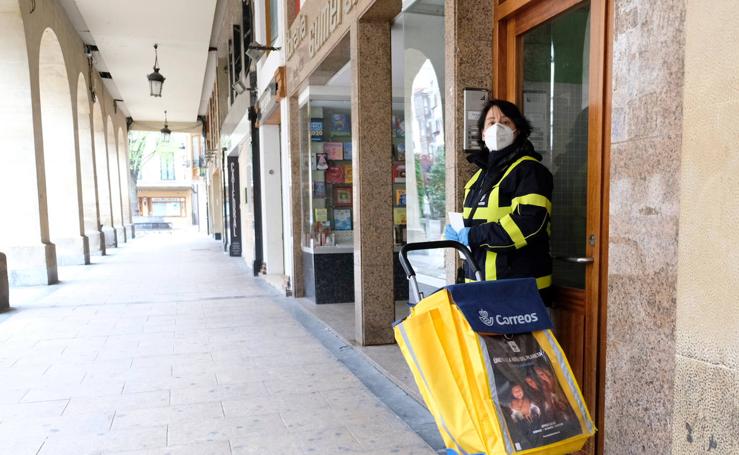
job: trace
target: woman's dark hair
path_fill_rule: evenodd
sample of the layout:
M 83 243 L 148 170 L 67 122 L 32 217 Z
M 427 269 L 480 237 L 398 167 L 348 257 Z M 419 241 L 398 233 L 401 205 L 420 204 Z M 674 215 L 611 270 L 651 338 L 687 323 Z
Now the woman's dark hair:
M 480 133 L 478 143 L 482 149 L 486 149 L 482 135 L 485 124 L 485 119 L 489 111 L 493 106 L 497 106 L 504 115 L 513 121 L 518 133 L 515 139 L 514 143 L 520 143 L 527 139 L 531 133 L 532 129 L 530 122 L 526 119 L 515 104 L 501 99 L 489 99 L 481 111 L 477 126 Z

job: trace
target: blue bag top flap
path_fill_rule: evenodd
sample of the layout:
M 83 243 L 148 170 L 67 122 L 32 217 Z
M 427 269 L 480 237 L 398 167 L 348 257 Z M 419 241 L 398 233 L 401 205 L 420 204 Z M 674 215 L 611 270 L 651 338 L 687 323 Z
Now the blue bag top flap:
M 460 309 L 474 331 L 481 333 L 516 334 L 551 329 L 552 325 L 549 315 L 538 291 L 535 279 L 531 278 L 521 278 L 467 283 L 447 286 L 454 302 Z

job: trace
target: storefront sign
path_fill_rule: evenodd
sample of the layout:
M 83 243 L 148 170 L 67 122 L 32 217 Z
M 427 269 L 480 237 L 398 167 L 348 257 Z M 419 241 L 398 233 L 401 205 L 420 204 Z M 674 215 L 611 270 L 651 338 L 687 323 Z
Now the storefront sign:
M 322 60 L 322 51 L 332 47 L 348 30 L 352 21 L 359 13 L 361 9 L 365 9 L 371 2 L 367 0 L 306 0 L 288 32 L 288 37 L 286 45 L 287 67 L 289 82 L 288 91 L 292 94 L 300 83 Z
M 306 14 L 302 13 L 297 17 L 289 32 L 289 37 L 287 45 L 287 58 L 290 59 L 296 50 L 302 43 L 306 36 L 309 38 L 308 51 L 311 58 L 317 53 L 340 24 L 346 15 L 349 15 L 356 6 L 359 0 L 324 0 L 323 4 L 317 16 L 312 18 L 309 28 L 307 25 L 308 21 Z
M 238 157 L 232 157 L 228 156 L 228 185 L 230 209 L 230 232 L 231 242 L 229 252 L 230 256 L 241 256 L 242 252 L 240 225 L 240 211 L 239 172 Z

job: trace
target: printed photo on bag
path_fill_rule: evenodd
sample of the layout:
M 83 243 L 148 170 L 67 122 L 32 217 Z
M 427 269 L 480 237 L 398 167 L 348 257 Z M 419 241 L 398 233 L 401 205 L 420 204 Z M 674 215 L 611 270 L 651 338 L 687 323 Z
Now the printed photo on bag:
M 575 436 L 583 432 L 576 414 L 568 401 L 547 355 L 541 348 L 533 335 L 527 334 L 501 336 L 484 336 L 493 371 L 497 400 L 495 404 L 505 421 L 512 443 L 517 451 L 541 447 Z

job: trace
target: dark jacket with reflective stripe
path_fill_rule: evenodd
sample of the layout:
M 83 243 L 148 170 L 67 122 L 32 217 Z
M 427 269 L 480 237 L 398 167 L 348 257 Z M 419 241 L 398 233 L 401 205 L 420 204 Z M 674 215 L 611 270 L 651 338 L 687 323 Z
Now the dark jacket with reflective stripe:
M 551 206 L 553 183 L 552 174 L 540 161 L 542 156 L 535 152 L 529 141 L 522 144 L 514 144 L 500 152 L 498 156 L 485 156 L 486 160 L 470 159 L 482 167 L 469 181 L 465 188 L 464 216 L 466 225 L 470 227 L 469 242 L 475 260 L 485 280 L 525 277 L 535 277 L 540 290 L 551 287 L 552 262 L 549 249 Z M 466 277 L 470 279 L 474 278 L 468 267 L 465 267 Z M 471 220 L 472 206 L 475 201 L 479 201 Z

